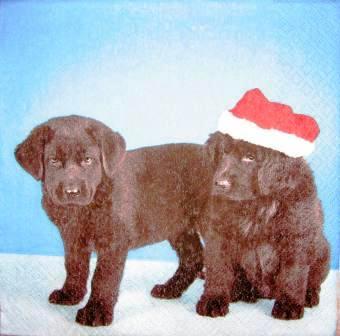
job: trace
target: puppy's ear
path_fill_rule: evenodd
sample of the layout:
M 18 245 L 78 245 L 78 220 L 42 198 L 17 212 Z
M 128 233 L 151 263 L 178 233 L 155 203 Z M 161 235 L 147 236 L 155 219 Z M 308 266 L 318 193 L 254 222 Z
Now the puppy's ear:
M 16 159 L 21 166 L 38 181 L 43 178 L 44 166 L 43 162 L 44 158 L 44 150 L 45 144 L 51 140 L 53 136 L 53 132 L 51 128 L 47 125 L 43 125 L 37 127 L 31 131 L 30 135 L 20 144 L 16 147 L 15 154 Z
M 258 181 L 260 193 L 263 195 L 274 195 L 284 197 L 291 197 L 294 193 L 298 193 L 301 197 L 310 192 L 314 186 L 311 172 L 306 163 L 302 158 L 293 158 L 280 156 L 274 160 L 270 159 L 264 162 L 258 172 Z
M 117 132 L 110 131 L 104 133 L 102 140 L 102 155 L 103 165 L 105 172 L 108 176 L 112 178 L 116 170 L 116 169 L 125 157 L 126 151 L 126 144 L 124 138 Z
M 216 166 L 219 163 L 224 153 L 226 153 L 230 150 L 232 146 L 233 140 L 229 135 L 221 133 L 219 131 L 212 134 L 210 134 L 209 139 L 206 141 L 205 146 L 206 151 L 208 155 L 214 163 Z
M 99 126 L 99 127 L 95 126 L 91 127 L 86 130 L 95 140 L 101 148 L 101 152 L 103 167 L 105 172 L 108 177 L 112 178 L 116 170 L 125 157 L 126 151 L 126 144 L 124 138 L 117 132 L 112 131 L 109 127 Z

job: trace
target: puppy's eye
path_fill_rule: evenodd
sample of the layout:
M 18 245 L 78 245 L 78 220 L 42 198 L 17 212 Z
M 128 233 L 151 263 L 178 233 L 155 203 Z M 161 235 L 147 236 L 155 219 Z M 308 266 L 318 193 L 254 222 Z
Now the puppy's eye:
M 252 154 L 248 153 L 248 154 L 242 157 L 242 161 L 245 162 L 251 162 L 255 161 L 255 156 Z
M 88 165 L 92 164 L 94 160 L 90 157 L 86 157 L 82 162 L 83 165 Z
M 50 158 L 49 160 L 49 164 L 55 167 L 60 167 L 62 164 L 63 163 L 59 160 L 55 158 Z

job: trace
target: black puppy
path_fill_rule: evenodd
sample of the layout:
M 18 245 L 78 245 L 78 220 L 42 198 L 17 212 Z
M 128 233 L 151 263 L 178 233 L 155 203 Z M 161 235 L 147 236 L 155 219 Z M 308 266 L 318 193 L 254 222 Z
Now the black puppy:
M 255 301 L 259 297 L 276 299 L 272 312 L 273 317 L 283 319 L 297 319 L 303 316 L 304 306 L 311 307 L 318 304 L 320 287 L 329 270 L 329 246 L 323 234 L 323 220 L 322 211 L 311 171 L 303 158 L 291 158 L 280 152 L 236 139 L 218 132 L 211 136 L 207 143 L 207 149 L 215 162 L 215 174 L 210 202 L 206 212 L 207 220 L 201 222 L 200 231 L 205 239 L 205 256 L 206 280 L 204 292 L 196 307 L 199 315 L 220 316 L 227 314 L 229 302 L 238 300 Z
M 167 283 L 153 287 L 152 295 L 161 298 L 178 298 L 195 279 L 203 264 L 202 248 L 198 234 L 194 230 L 195 222 L 199 220 L 201 209 L 209 195 L 206 186 L 211 184 L 213 172 L 202 145 L 189 144 L 174 144 L 144 148 L 126 152 L 124 138 L 101 123 L 92 119 L 75 116 L 52 119 L 34 129 L 25 141 L 16 148 L 16 158 L 25 170 L 42 183 L 43 197 L 43 206 L 51 220 L 55 223 L 59 230 L 64 244 L 67 276 L 62 289 L 52 292 L 49 299 L 52 303 L 69 305 L 79 303 L 85 295 L 91 251 L 96 251 L 98 256 L 97 265 L 93 279 L 90 299 L 84 308 L 78 311 L 76 319 L 79 323 L 92 326 L 109 325 L 113 318 L 113 308 L 117 300 L 119 287 L 128 250 L 167 239 L 179 255 L 179 266 L 175 274 Z

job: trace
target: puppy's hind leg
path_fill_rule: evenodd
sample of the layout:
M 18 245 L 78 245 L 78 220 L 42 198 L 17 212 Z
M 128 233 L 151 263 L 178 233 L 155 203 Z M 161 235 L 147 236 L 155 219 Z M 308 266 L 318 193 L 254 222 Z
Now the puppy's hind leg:
M 312 265 L 311 265 L 308 277 L 308 283 L 307 287 L 305 303 L 305 307 L 311 307 L 315 306 L 319 304 L 319 296 L 321 283 L 324 281 L 329 271 L 330 265 L 329 266 L 330 260 L 330 252 L 328 243 L 323 236 L 318 245 L 318 255 L 316 259 Z
M 178 255 L 179 261 L 179 265 L 174 275 L 164 284 L 157 285 L 151 290 L 151 295 L 158 298 L 169 299 L 180 297 L 185 290 L 192 284 L 203 267 L 203 248 L 198 233 L 192 230 L 193 231 L 186 231 L 174 239 L 170 239 L 169 242 Z
M 304 308 L 307 286 L 309 267 L 301 258 L 299 261 L 295 260 L 281 261 L 280 271 L 275 281 L 275 302 L 272 311 L 272 316 L 275 318 L 287 320 L 298 319 L 302 318 L 304 314 Z

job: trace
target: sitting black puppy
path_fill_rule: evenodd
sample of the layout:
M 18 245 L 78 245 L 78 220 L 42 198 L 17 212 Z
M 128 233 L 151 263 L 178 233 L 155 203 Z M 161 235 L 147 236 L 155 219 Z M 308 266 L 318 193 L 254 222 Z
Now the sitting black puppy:
M 310 169 L 302 158 L 290 158 L 279 152 L 242 141 L 238 141 L 220 133 L 214 133 L 206 145 L 218 156 L 218 161 L 210 203 L 207 212 L 208 220 L 200 229 L 205 241 L 205 253 L 206 281 L 204 293 L 196 307 L 200 315 L 219 316 L 227 314 L 229 302 L 239 300 L 254 301 L 259 297 L 276 299 L 272 313 L 274 317 L 284 319 L 297 319 L 303 316 L 304 306 L 311 307 L 318 304 L 319 300 L 320 285 L 327 275 L 329 268 L 329 247 L 322 231 L 323 220 L 321 206 Z M 238 292 L 240 278 L 248 283 Z

